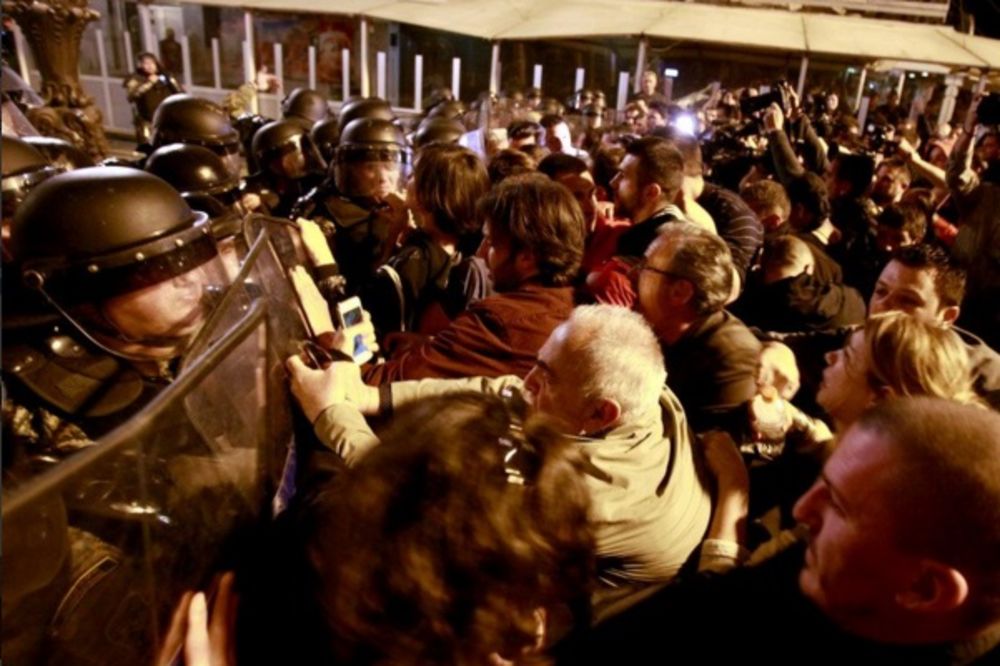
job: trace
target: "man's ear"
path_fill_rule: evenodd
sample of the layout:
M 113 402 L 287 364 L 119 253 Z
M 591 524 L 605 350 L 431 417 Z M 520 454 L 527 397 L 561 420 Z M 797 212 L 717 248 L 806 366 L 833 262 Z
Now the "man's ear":
M 668 296 L 672 305 L 684 305 L 690 302 L 694 295 L 694 286 L 690 281 L 683 279 L 675 279 L 670 284 L 668 290 Z
M 915 575 L 907 590 L 896 594 L 896 603 L 908 611 L 924 613 L 940 613 L 952 611 L 964 604 L 969 596 L 969 582 L 962 573 L 956 569 L 937 561 L 928 559 L 921 562 Z
M 600 432 L 614 425 L 619 419 L 622 412 L 621 405 L 614 399 L 601 399 L 592 401 L 589 414 L 584 424 L 585 433 L 595 433 Z
M 642 199 L 644 203 L 652 202 L 659 200 L 663 193 L 662 187 L 655 183 L 651 183 L 642 188 Z
M 950 325 L 955 323 L 959 317 L 960 311 L 960 306 L 947 306 L 942 311 L 942 318 L 945 323 Z

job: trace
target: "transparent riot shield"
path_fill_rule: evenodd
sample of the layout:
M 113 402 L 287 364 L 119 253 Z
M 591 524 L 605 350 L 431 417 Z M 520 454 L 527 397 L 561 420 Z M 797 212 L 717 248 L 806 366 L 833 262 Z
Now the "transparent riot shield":
M 184 590 L 208 588 L 213 572 L 237 567 L 274 513 L 275 496 L 286 475 L 292 442 L 292 414 L 283 365 L 285 357 L 298 349 L 304 334 L 291 292 L 264 225 L 255 239 L 237 278 L 195 340 L 176 379 L 139 413 L 86 449 L 17 487 L 3 489 L 3 659 L 9 664 L 150 664 L 159 652 L 176 602 Z

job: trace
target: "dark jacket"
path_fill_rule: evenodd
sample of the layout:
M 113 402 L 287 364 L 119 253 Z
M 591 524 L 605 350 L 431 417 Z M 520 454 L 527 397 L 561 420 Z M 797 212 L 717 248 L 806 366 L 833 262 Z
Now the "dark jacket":
M 764 231 L 763 226 L 751 208 L 734 192 L 710 183 L 705 183 L 702 195 L 696 200 L 711 216 L 716 226 L 719 235 L 731 250 L 735 267 L 739 273 L 742 283 L 746 284 L 746 276 L 752 261 L 763 243 Z
M 584 640 L 561 646 L 556 655 L 559 665 L 658 664 L 668 662 L 714 664 L 770 664 L 778 666 L 805 664 L 828 666 L 883 664 L 918 666 L 949 666 L 996 663 L 1000 656 L 1000 634 L 961 644 L 891 645 L 860 638 L 841 630 L 799 592 L 798 575 L 804 562 L 805 544 L 796 544 L 755 566 L 737 569 L 723 575 L 704 575 L 688 581 L 664 587 L 655 594 L 593 629 Z
M 747 324 L 766 330 L 788 332 L 811 330 L 828 330 L 861 323 L 865 320 L 866 310 L 865 302 L 856 290 L 841 284 L 822 281 L 812 275 L 804 274 L 752 288 L 742 312 Z
M 720 311 L 704 317 L 687 331 L 681 339 L 664 349 L 667 371 L 667 384 L 679 398 L 694 430 L 700 432 L 714 428 L 725 428 L 736 437 L 743 432 L 746 421 L 745 405 L 756 393 L 755 375 L 761 344 L 744 323 L 727 311 Z
M 367 383 L 375 385 L 406 379 L 515 375 L 524 378 L 533 366 L 537 352 L 555 328 L 569 317 L 574 306 L 572 287 L 548 287 L 535 283 L 527 283 L 512 291 L 498 294 L 475 303 L 438 334 L 422 343 L 404 350 L 385 363 L 368 367 L 363 376 Z
M 644 256 L 646 250 L 656 237 L 659 229 L 663 224 L 682 220 L 679 209 L 671 205 L 658 212 L 652 216 L 628 228 L 620 237 L 618 241 L 617 252 L 618 256 L 639 257 Z

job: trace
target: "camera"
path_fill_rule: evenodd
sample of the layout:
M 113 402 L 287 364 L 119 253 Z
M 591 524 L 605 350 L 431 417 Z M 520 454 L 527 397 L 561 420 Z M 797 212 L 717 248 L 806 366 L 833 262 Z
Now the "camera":
M 788 84 L 779 80 L 769 92 L 754 96 L 744 98 L 740 100 L 740 106 L 742 113 L 746 116 L 752 115 L 767 108 L 773 103 L 777 104 L 786 115 L 790 106 L 785 86 Z
M 987 125 L 1000 125 L 1000 93 L 988 93 L 980 102 L 976 112 L 978 124 Z
M 880 153 L 886 156 L 892 156 L 898 152 L 900 141 L 894 138 L 890 138 L 893 132 L 893 127 L 886 125 L 881 125 L 873 123 L 869 123 L 866 128 L 869 149 L 874 153 Z

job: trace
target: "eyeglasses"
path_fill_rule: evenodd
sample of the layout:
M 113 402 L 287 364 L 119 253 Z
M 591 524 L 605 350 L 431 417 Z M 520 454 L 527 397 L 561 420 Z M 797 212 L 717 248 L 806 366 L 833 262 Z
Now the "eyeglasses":
M 667 270 L 649 266 L 646 258 L 641 258 L 631 269 L 631 274 L 637 277 L 642 271 L 647 271 L 666 277 L 674 279 L 688 279 L 681 275 Z

